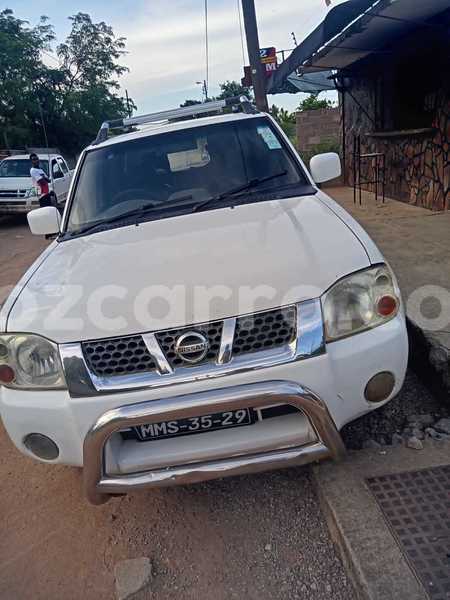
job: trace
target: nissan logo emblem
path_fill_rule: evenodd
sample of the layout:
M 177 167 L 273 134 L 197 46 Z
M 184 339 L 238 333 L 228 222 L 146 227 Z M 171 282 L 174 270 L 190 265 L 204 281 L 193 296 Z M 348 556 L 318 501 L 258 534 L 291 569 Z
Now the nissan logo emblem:
M 204 359 L 209 349 L 209 343 L 207 337 L 200 333 L 195 331 L 190 331 L 181 335 L 177 340 L 175 344 L 175 351 L 178 357 L 179 357 L 184 361 L 192 364 L 197 363 Z

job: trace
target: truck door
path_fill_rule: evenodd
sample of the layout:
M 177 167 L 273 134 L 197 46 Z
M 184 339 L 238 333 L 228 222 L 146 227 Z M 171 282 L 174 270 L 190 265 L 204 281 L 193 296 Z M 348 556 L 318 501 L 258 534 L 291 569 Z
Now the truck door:
M 66 177 L 59 161 L 55 157 L 51 162 L 52 177 L 53 183 L 53 189 L 56 195 L 58 204 L 62 204 L 66 201 L 68 189 L 70 181 L 68 173 Z

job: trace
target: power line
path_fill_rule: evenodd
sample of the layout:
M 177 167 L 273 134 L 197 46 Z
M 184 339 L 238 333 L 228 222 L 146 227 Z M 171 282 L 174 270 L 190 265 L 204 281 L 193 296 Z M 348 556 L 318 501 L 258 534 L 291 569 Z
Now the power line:
M 205 0 L 204 6 L 205 22 L 205 49 L 206 67 L 205 90 L 206 100 L 208 99 L 209 79 L 209 43 L 208 20 L 208 0 Z
M 246 64 L 245 49 L 244 41 L 243 28 L 241 10 L 241 0 L 237 0 L 237 7 L 239 23 L 240 33 L 241 42 L 242 54 L 242 65 L 244 68 Z

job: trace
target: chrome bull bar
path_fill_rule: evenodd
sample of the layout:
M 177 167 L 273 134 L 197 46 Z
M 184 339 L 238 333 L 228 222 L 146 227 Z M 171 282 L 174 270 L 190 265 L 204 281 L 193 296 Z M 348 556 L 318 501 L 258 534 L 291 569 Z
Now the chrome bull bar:
M 137 489 L 188 484 L 223 477 L 300 465 L 330 457 L 337 460 L 344 454 L 345 448 L 340 435 L 323 401 L 311 391 L 295 383 L 286 381 L 267 381 L 207 391 L 125 406 L 105 412 L 89 431 L 84 441 L 84 485 L 86 496 L 90 502 L 97 505 L 106 502 L 111 496 L 123 494 Z M 275 449 L 264 453 L 243 455 L 207 462 L 195 463 L 118 476 L 108 476 L 104 469 L 104 447 L 111 435 L 123 429 L 144 424 L 192 417 L 207 413 L 234 410 L 245 408 L 261 408 L 280 403 L 289 404 L 305 412 L 317 434 L 318 440 L 308 445 L 285 449 Z

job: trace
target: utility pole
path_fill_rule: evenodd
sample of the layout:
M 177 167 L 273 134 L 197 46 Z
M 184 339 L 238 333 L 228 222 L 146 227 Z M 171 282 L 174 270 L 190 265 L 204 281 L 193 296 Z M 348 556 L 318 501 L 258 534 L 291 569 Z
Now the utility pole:
M 244 22 L 247 41 L 247 45 L 256 104 L 258 109 L 262 111 L 268 111 L 268 105 L 266 93 L 266 78 L 263 66 L 261 62 L 259 41 L 255 7 L 254 0 L 242 0 L 242 5 Z

